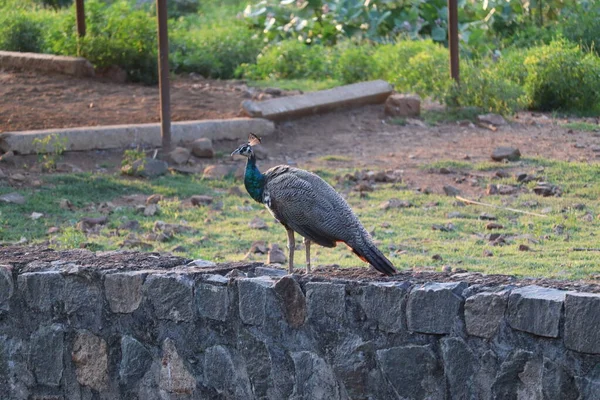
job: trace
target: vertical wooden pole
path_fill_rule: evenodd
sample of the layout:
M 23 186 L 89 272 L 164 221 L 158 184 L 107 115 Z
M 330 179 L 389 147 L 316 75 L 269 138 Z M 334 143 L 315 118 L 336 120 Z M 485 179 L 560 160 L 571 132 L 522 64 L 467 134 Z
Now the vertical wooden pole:
M 160 104 L 161 129 L 162 147 L 164 153 L 170 151 L 171 147 L 171 132 L 170 103 L 169 68 L 168 54 L 169 48 L 168 43 L 167 4 L 167 0 L 156 0 L 157 12 L 158 36 L 158 64 L 159 82 Z
M 76 17 L 77 29 L 78 37 L 84 37 L 86 33 L 85 13 L 84 8 L 84 0 L 76 0 L 75 4 L 76 6 Z
M 448 38 L 450 58 L 450 69 L 451 77 L 458 83 L 460 82 L 459 69 L 459 49 L 458 26 L 458 21 L 457 0 L 448 0 Z

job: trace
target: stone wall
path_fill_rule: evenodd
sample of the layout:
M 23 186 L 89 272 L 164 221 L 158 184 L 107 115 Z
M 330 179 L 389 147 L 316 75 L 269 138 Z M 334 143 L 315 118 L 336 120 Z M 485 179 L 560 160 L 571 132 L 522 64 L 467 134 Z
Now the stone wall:
M 284 276 L 285 272 L 253 264 L 233 268 L 166 267 L 148 261 L 143 268 L 130 268 L 126 265 L 103 268 L 63 261 L 0 265 L 0 399 L 371 399 L 600 399 L 600 295 L 536 287 L 484 287 L 462 283 L 358 282 L 318 280 L 299 276 Z

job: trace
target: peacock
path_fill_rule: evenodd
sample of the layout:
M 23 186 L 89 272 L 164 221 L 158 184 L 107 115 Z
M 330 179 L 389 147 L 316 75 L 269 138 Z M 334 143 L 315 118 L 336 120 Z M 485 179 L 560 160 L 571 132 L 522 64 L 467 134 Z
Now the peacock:
M 326 182 L 316 174 L 286 165 L 278 165 L 261 174 L 257 166 L 253 147 L 261 142 L 259 137 L 250 133 L 248 142 L 238 147 L 231 155 L 241 155 L 247 157 L 244 182 L 246 190 L 255 201 L 265 205 L 269 211 L 285 228 L 287 232 L 289 253 L 288 265 L 289 273 L 293 273 L 295 242 L 295 232 L 303 236 L 306 254 L 306 272 L 310 274 L 310 246 L 312 242 L 332 249 L 339 242 L 345 243 L 357 256 L 383 274 L 390 276 L 396 273 L 394 266 L 374 244 L 372 238 L 344 199 Z

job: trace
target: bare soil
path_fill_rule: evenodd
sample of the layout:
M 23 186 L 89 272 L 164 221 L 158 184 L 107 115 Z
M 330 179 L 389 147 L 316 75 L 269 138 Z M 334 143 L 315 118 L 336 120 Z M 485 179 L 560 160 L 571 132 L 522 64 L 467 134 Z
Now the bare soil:
M 409 187 L 441 193 L 444 185 L 455 185 L 466 196 L 480 197 L 485 189 L 472 184 L 458 173 L 443 174 L 426 172 L 421 166 L 440 160 L 457 160 L 488 161 L 493 148 L 503 145 L 518 147 L 524 156 L 540 156 L 559 160 L 596 162 L 600 156 L 600 136 L 589 132 L 572 131 L 560 125 L 571 121 L 535 113 L 521 113 L 507 124 L 494 131 L 463 122 L 442 124 L 431 127 L 393 125 L 385 116 L 382 104 L 312 116 L 278 124 L 274 135 L 263 142 L 269 157 L 261 163 L 264 168 L 281 163 L 296 163 L 304 167 L 347 167 L 386 170 L 402 170 L 403 183 Z M 31 72 L 0 71 L 0 132 L 82 126 L 158 122 L 158 88 L 132 84 L 121 84 L 99 79 L 82 79 L 57 75 L 49 76 Z M 239 81 L 196 80 L 179 76 L 172 83 L 172 118 L 176 121 L 235 117 L 239 115 L 240 104 L 244 97 L 245 84 Z M 110 171 L 119 168 L 122 151 L 66 152 L 63 161 L 76 168 L 89 171 Z M 17 172 L 26 175 L 27 180 L 9 181 L 14 185 L 36 184 L 35 156 L 17 156 L 14 163 L 0 165 L 0 169 L 8 176 Z M 315 275 L 346 279 L 377 279 L 369 269 L 337 269 L 332 267 L 316 271 Z M 522 281 L 541 285 L 600 292 L 599 286 L 588 282 L 567 282 L 538 279 Z M 514 277 L 471 274 L 460 279 L 476 283 L 515 284 Z M 453 273 L 401 273 L 396 279 L 431 280 L 457 280 Z M 198 172 L 207 164 L 233 162 L 226 157 L 219 160 L 195 160 Z M 224 141 L 214 144 L 217 150 L 227 154 L 238 144 Z M 1 248 L 3 261 L 8 255 L 6 248 Z M 425 104 L 425 110 L 440 106 Z M 145 262 L 136 255 L 135 259 L 140 263 Z M 343 156 L 332 159 L 329 155 Z

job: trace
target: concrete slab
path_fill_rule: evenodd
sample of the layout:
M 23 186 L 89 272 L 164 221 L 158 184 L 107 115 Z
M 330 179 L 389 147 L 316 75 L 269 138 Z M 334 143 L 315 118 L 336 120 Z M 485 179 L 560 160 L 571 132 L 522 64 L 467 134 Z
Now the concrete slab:
M 58 56 L 46 54 L 0 51 L 0 68 L 14 69 L 33 70 L 45 72 L 51 72 L 65 74 L 80 77 L 89 77 L 94 76 L 94 69 L 91 63 L 87 59 L 79 57 Z
M 382 80 L 363 82 L 305 94 L 301 95 L 278 98 L 264 101 L 256 101 L 246 100 L 242 102 L 242 107 L 247 116 L 265 118 L 273 121 L 290 119 L 328 111 L 335 109 L 354 106 L 383 103 L 392 92 L 393 88 L 390 84 Z
M 13 151 L 17 154 L 36 154 L 39 149 L 33 143 L 35 139 L 41 139 L 52 134 L 67 139 L 66 151 L 83 151 L 99 149 L 126 148 L 138 145 L 152 146 L 157 147 L 161 146 L 160 124 L 154 123 L 152 124 L 122 125 L 70 128 L 0 133 L 0 149 L 4 152 Z M 274 123 L 265 119 L 235 118 L 223 120 L 209 120 L 173 122 L 171 132 L 173 144 L 195 140 L 199 138 L 208 138 L 212 140 L 245 140 L 250 131 L 260 136 L 268 136 L 274 132 Z

